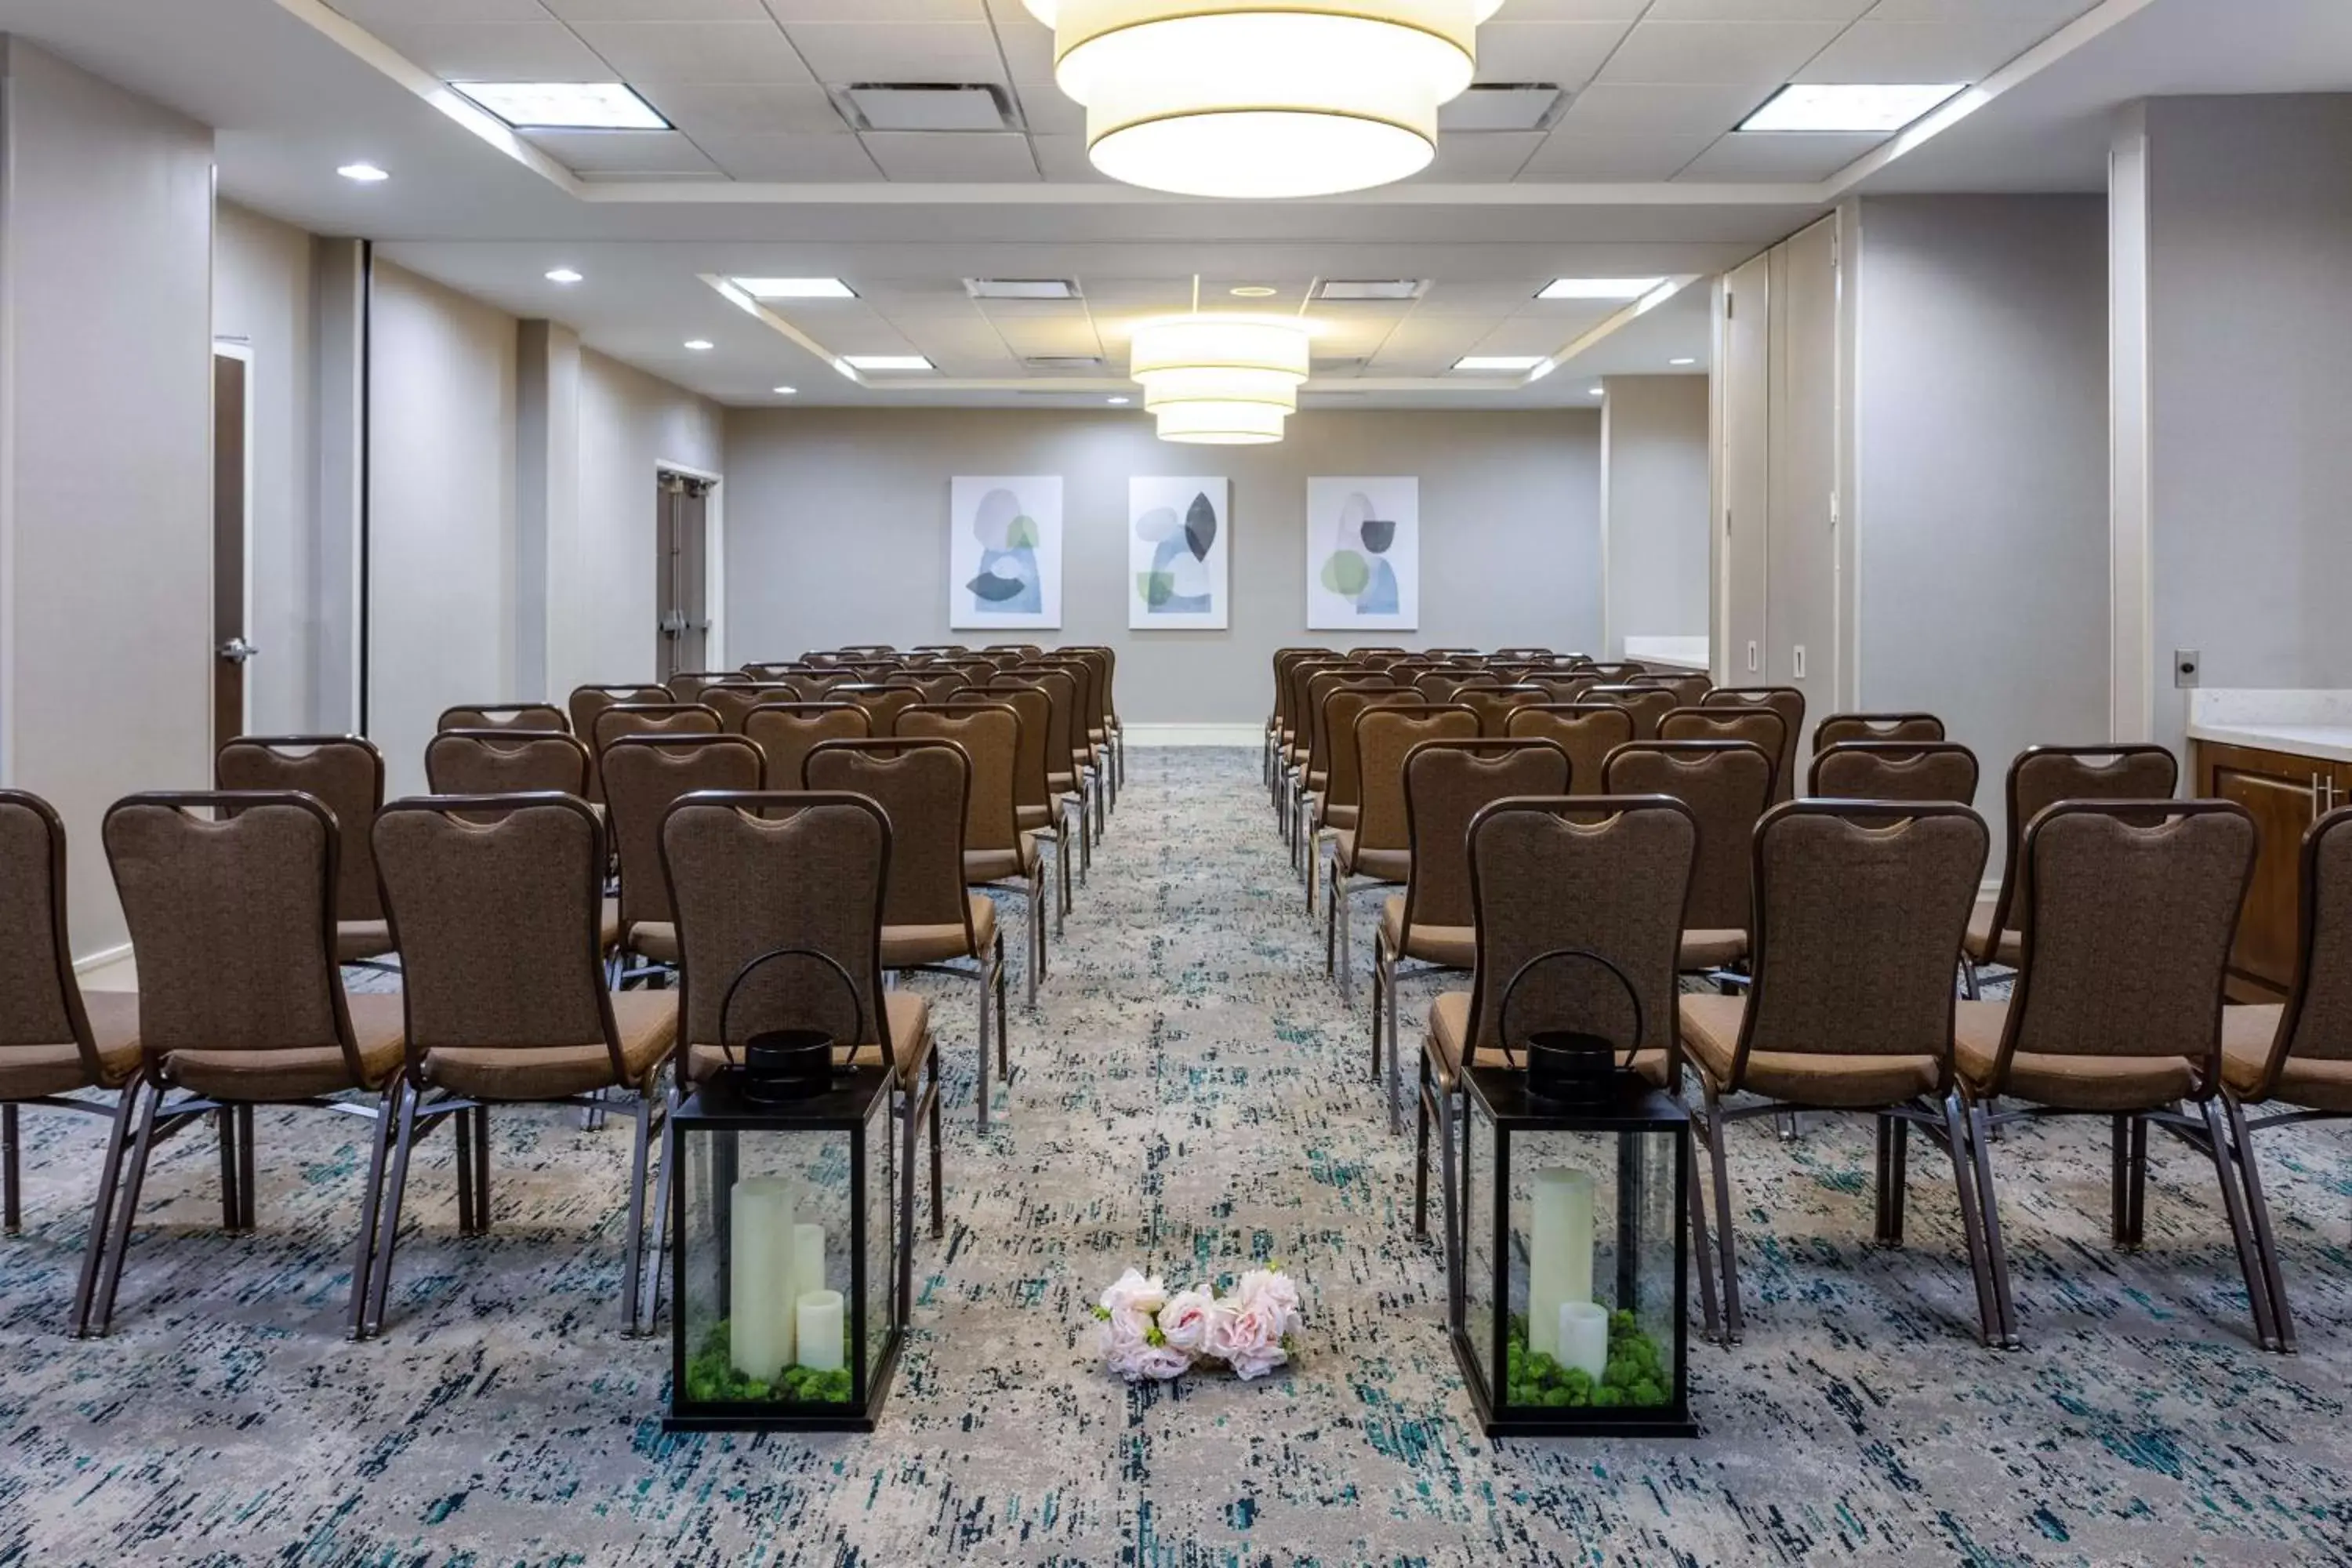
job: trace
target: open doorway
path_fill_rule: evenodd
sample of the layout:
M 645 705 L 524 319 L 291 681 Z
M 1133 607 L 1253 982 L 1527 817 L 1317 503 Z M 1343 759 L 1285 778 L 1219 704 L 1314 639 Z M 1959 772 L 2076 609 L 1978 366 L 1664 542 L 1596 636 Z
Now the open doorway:
M 665 467 L 657 475 L 656 578 L 657 634 L 656 679 L 666 681 L 678 673 L 707 669 L 714 654 L 713 618 L 710 613 L 713 548 L 714 478 Z
M 251 461 L 252 355 L 248 343 L 222 340 L 215 344 L 213 361 L 214 423 L 214 578 L 212 731 L 215 746 L 249 730 L 252 701 L 247 666 L 260 651 L 248 639 L 251 591 Z

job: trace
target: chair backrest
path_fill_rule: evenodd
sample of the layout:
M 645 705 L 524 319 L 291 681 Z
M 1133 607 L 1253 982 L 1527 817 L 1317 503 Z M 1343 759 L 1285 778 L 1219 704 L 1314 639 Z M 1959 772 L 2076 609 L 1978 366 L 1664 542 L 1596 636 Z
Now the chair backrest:
M 1078 646 L 1063 648 L 1065 654 L 1084 663 L 1089 673 L 1087 702 L 1093 729 L 1108 734 L 1113 717 L 1110 698 L 1111 658 L 1108 649 L 1092 646 Z
M 1611 752 L 1636 739 L 1636 719 L 1630 710 L 1612 704 L 1531 704 L 1514 709 L 1508 716 L 1506 733 L 1508 738 L 1549 740 L 1569 756 L 1571 769 L 1569 793 L 1598 795 L 1604 793 L 1605 763 Z
M 1019 846 L 1017 780 L 1022 727 L 1017 710 L 1008 705 L 936 708 L 925 705 L 909 709 L 898 717 L 898 738 L 951 742 L 961 748 L 971 766 L 964 822 L 964 848 L 967 852 L 1011 850 Z
M 390 921 L 399 946 L 408 1061 L 414 1075 L 432 1049 L 488 1050 L 603 1044 L 617 1083 L 628 1081 L 601 963 L 602 889 L 606 859 L 604 828 L 585 802 L 572 795 L 485 795 L 396 801 L 379 815 L 372 838 Z
M 1675 693 L 1663 688 L 1618 684 L 1600 684 L 1586 689 L 1580 700 L 1586 704 L 1605 703 L 1622 707 L 1633 716 L 1637 741 L 1657 740 L 1662 721 L 1680 705 Z
M 1685 905 L 1697 850 L 1698 828 L 1686 805 L 1665 797 L 1563 796 L 1498 800 L 1481 810 L 1470 825 L 1468 858 L 1475 918 L 1476 962 L 1466 1057 L 1504 1048 L 1502 1005 L 1514 979 L 1542 954 L 1564 949 L 1595 952 L 1622 969 L 1641 1001 L 1643 1048 L 1677 1049 L 1676 969 L 1685 925 Z M 1536 1029 L 1580 1027 L 1629 1045 L 1634 1030 L 1626 999 L 1607 972 L 1587 963 L 1558 960 L 1528 973 L 1510 1001 L 1511 1050 Z
M 1816 727 L 1811 742 L 1815 755 L 1834 745 L 1861 742 L 1941 742 L 1947 739 L 1945 725 L 1938 716 L 1923 712 L 1902 713 L 1843 713 L 1825 716 Z
M 839 688 L 855 683 L 855 677 L 845 671 L 835 670 L 803 670 L 782 674 L 777 679 L 777 683 L 790 687 L 803 702 L 826 700 Z
M 1310 774 L 1328 773 L 1331 740 L 1326 723 L 1325 700 L 1335 690 L 1377 679 L 1353 665 L 1336 665 L 1318 669 L 1307 679 L 1302 715 L 1306 742 L 1306 771 Z
M 1780 798 L 1779 768 L 1787 752 L 1785 721 L 1778 712 L 1763 707 L 1743 709 L 1687 707 L 1673 709 L 1660 720 L 1656 739 L 1664 741 L 1745 741 L 1760 748 L 1774 763 L 1774 795 Z
M 1423 742 L 1443 740 L 1475 740 L 1478 736 L 1478 720 L 1469 709 L 1445 704 L 1395 704 L 1366 709 L 1355 720 L 1360 801 L 1357 835 L 1358 848 L 1406 851 L 1411 847 L 1411 823 L 1404 799 L 1404 764 L 1407 755 Z
M 1588 659 L 1580 667 L 1593 674 L 1604 684 L 1618 684 L 1648 672 L 1646 667 L 1637 661 L 1629 660 L 1609 661 L 1592 661 Z
M 460 705 L 445 710 L 436 722 L 436 731 L 508 730 L 539 732 L 571 731 L 571 721 L 565 710 L 553 703 L 537 703 Z
M 374 816 L 384 800 L 384 764 L 374 744 L 359 736 L 243 736 L 222 745 L 215 758 L 215 789 L 224 792 L 299 792 L 314 797 L 329 810 L 339 833 L 335 907 L 337 921 L 373 921 L 384 918 L 369 840 Z
M 1704 674 L 1676 674 L 1651 673 L 1628 678 L 1625 684 L 1657 687 L 1673 692 L 1680 708 L 1694 708 L 1699 706 L 1708 692 L 1714 689 L 1711 679 Z
M 1805 728 L 1806 702 L 1802 690 L 1790 687 L 1759 687 L 1756 688 L 1717 688 L 1705 694 L 1699 706 L 1713 708 L 1766 708 L 1779 714 L 1787 727 L 1782 750 L 1777 759 L 1775 802 L 1793 799 L 1799 772 L 1798 761 Z
M 1048 783 L 1048 745 L 1052 732 L 1052 703 L 1045 689 L 1031 685 L 984 689 L 967 688 L 937 706 L 950 712 L 969 708 L 1007 708 L 1013 711 L 1018 721 L 1013 780 L 1013 796 L 1017 809 L 1051 809 L 1053 803 Z
M 1328 772 L 1325 800 L 1327 806 L 1356 807 L 1361 804 L 1361 776 L 1354 721 L 1366 709 L 1378 706 L 1418 705 L 1418 695 L 1408 687 L 1366 681 L 1340 686 L 1324 697 L 1319 722 L 1322 733 L 1328 738 Z
M 898 715 L 922 700 L 922 693 L 908 687 L 860 682 L 835 687 L 828 694 L 829 698 L 854 702 L 866 712 L 875 738 L 887 738 L 893 734 Z
M 971 687 L 971 680 L 961 671 L 947 670 L 942 673 L 916 675 L 910 674 L 902 678 L 900 684 L 909 687 L 920 694 L 920 702 L 936 706 Z
M 2200 1065 L 2199 1092 L 2208 1097 L 2218 1089 L 2226 965 L 2254 861 L 2258 835 L 2252 815 L 2233 802 L 2150 799 L 2142 802 L 2064 800 L 2038 814 L 2027 828 L 2021 853 L 2030 867 L 2031 907 L 2023 930 L 2023 950 L 1994 1081 L 2003 1083 L 2015 1053 L 2068 1057 L 2185 1058 Z
M 847 701 L 769 702 L 751 710 L 743 720 L 742 735 L 759 748 L 765 761 L 762 788 L 772 791 L 798 789 L 806 754 L 823 741 L 871 738 L 871 721 L 864 709 Z
M 1802 801 L 1773 807 L 1756 833 L 1753 852 L 1756 895 L 1751 942 L 1754 984 L 1736 1054 L 1732 1087 L 1738 1089 L 1752 1051 L 1812 1055 L 1931 1057 L 1942 1063 L 1940 1089 L 1949 1088 L 1956 990 L 1954 977 L 1991 842 L 1988 827 L 1971 809 L 1961 804 L 1868 804 Z
M 961 746 L 946 741 L 877 739 L 861 742 L 839 741 L 820 743 L 804 761 L 804 786 L 807 790 L 863 795 L 878 804 L 890 826 L 892 850 L 884 901 L 883 923 L 892 927 L 961 926 L 976 946 L 965 889 L 963 868 L 964 826 L 971 767 Z
M 1599 677 L 1587 673 L 1551 672 L 1529 674 L 1517 684 L 1535 686 L 1547 693 L 1547 703 L 1554 705 L 1580 704 L 1585 692 L 1602 682 Z
M 755 684 L 775 683 L 791 674 L 801 672 L 802 667 L 795 661 L 748 662 L 739 668 Z
M 1311 720 L 1308 697 L 1308 682 L 1314 675 L 1325 670 L 1345 670 L 1347 662 L 1321 648 L 1306 657 L 1290 661 L 1285 668 L 1282 714 L 1284 733 L 1291 737 L 1294 747 L 1303 747 L 1307 738 L 1307 728 Z
M 353 1086 L 364 1081 L 336 958 L 335 905 L 340 836 L 329 810 L 311 795 L 289 791 L 134 795 L 117 803 L 105 815 L 101 834 L 139 967 L 140 1045 L 152 1071 L 176 1050 L 237 1051 L 340 1047 Z
M 704 687 L 697 700 L 718 715 L 724 733 L 742 734 L 745 719 L 753 709 L 769 703 L 801 701 L 797 689 L 788 683 L 779 681 L 757 682 L 747 680 Z
M 2006 781 L 2005 871 L 1993 914 L 1992 932 L 2026 930 L 2032 912 L 2032 862 L 2023 852 L 2023 838 L 2034 818 L 2058 802 L 2167 799 L 2178 793 L 2179 763 L 2168 748 L 2146 742 L 2102 745 L 2035 746 L 2021 753 L 2013 762 Z
M 0 789 L 0 1048 L 74 1043 L 88 1083 L 102 1081 L 100 1063 L 75 973 L 67 915 L 67 834 L 60 817 L 46 801 L 27 792 Z
M 1452 700 L 1479 715 L 1482 735 L 1495 740 L 1507 737 L 1509 715 L 1517 708 L 1548 703 L 1550 695 L 1539 687 L 1525 684 L 1486 687 L 1468 686 L 1459 689 Z
M 598 749 L 595 735 L 595 718 L 606 709 L 617 705 L 665 705 L 674 700 L 667 688 L 659 685 L 598 686 L 586 685 L 574 689 L 568 700 L 571 731 L 589 746 L 593 757 Z
M 1818 797 L 1885 802 L 1973 802 L 1979 780 L 1978 760 L 1967 747 L 1947 742 L 1845 742 L 1818 751 L 1812 762 L 1808 795 Z
M 586 747 L 566 731 L 444 731 L 426 743 L 425 763 L 428 789 L 439 795 L 485 795 L 552 792 L 585 797 L 591 764 Z
M 2271 1099 L 2289 1058 L 2315 1061 L 2352 1061 L 2352 805 L 2327 813 L 2305 833 L 2301 848 L 2301 890 L 2296 965 L 2264 1076 L 2252 1100 Z
M 617 741 L 631 736 L 652 735 L 688 736 L 724 734 L 723 724 L 718 712 L 699 704 L 656 703 L 616 705 L 605 708 L 596 715 L 591 741 L 592 750 L 599 759 Z
M 1773 760 L 1758 747 L 1744 742 L 1636 742 L 1613 752 L 1604 769 L 1604 793 L 1611 795 L 1665 795 L 1689 805 L 1699 826 L 1698 858 L 1687 902 L 1692 930 L 1747 930 L 1751 914 L 1752 843 L 1755 827 L 1771 803 Z
M 624 736 L 606 746 L 602 759 L 612 844 L 619 864 L 619 913 L 624 925 L 668 921 L 673 919 L 658 865 L 659 824 L 671 803 L 685 795 L 706 790 L 756 791 L 761 785 L 765 762 L 761 749 L 745 737 L 711 735 L 642 734 Z
M 673 700 L 682 703 L 698 703 L 704 691 L 715 686 L 749 682 L 749 677 L 740 670 L 688 671 L 671 675 L 664 683 Z
M 1056 777 L 1073 773 L 1076 741 L 1077 689 L 1066 670 L 1041 669 L 1024 673 L 1001 673 L 989 682 L 984 689 L 991 694 L 1021 687 L 1033 687 L 1046 693 L 1050 710 L 1046 756 L 1049 773 Z
M 833 959 L 850 975 L 849 992 L 827 966 L 810 959 L 777 959 L 745 980 L 727 1020 L 727 1042 L 737 1048 L 752 1034 L 786 1027 L 817 1027 L 845 1046 L 878 1042 L 887 1061 L 905 1045 L 889 1038 L 880 955 L 884 895 L 892 858 L 892 833 L 881 805 L 860 795 L 773 792 L 702 794 L 674 803 L 662 824 L 661 847 L 681 953 L 680 1040 L 687 1045 L 719 1046 L 726 994 L 747 965 L 767 952 L 807 949 Z M 696 1068 L 691 1052 L 681 1052 L 684 1071 Z
M 1091 750 L 1093 731 L 1100 727 L 1098 684 L 1100 670 L 1093 662 L 1076 654 L 1059 649 L 1034 661 L 1041 666 L 1062 670 L 1072 679 L 1076 697 L 1073 723 L 1073 748 L 1082 751 Z
M 1469 827 L 1478 812 L 1495 801 L 1519 796 L 1566 796 L 1570 777 L 1570 760 L 1559 748 L 1543 740 L 1477 739 L 1426 742 L 1415 746 L 1403 762 L 1403 784 L 1412 862 L 1405 895 L 1402 931 L 1407 940 L 1414 927 L 1467 927 L 1475 921 L 1468 853 Z

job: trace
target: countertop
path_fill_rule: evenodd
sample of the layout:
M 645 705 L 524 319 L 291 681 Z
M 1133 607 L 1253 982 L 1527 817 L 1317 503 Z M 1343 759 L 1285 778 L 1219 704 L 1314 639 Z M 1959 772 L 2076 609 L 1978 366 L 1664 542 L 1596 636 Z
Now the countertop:
M 2190 740 L 2273 752 L 2352 764 L 2352 725 L 2265 723 L 2248 721 L 2231 724 L 2192 722 L 2186 732 Z
M 2334 762 L 2352 763 L 2352 692 L 2323 689 L 2268 690 L 2211 690 L 2192 692 L 2187 735 L 2190 740 L 2263 750 Z

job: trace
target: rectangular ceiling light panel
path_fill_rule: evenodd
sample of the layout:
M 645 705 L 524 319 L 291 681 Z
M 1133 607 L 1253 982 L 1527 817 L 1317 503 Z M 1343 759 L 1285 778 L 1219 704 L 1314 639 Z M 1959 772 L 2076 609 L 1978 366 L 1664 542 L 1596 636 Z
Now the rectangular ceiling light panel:
M 1460 358 L 1452 367 L 1454 372 L 1472 373 L 1519 374 L 1528 372 L 1545 363 L 1546 355 L 1472 355 Z
M 1082 297 L 1076 280 L 1056 279 L 964 279 L 963 284 L 969 297 L 975 300 L 1073 300 Z
M 928 358 L 919 355 L 852 355 L 844 356 L 845 363 L 856 371 L 864 373 L 907 373 L 932 371 L 935 367 Z
M 453 82 L 455 89 L 515 130 L 583 129 L 625 131 L 668 131 L 672 126 L 629 87 L 620 82 L 549 83 L 516 82 Z
M 1966 83 L 1926 85 L 1794 84 L 1783 88 L 1737 128 L 1741 132 L 1894 132 L 1906 127 L 1964 90 Z
M 1409 279 L 1381 280 L 1357 280 L 1331 279 L 1321 282 L 1317 290 L 1317 298 L 1321 300 L 1342 302 L 1358 301 L 1398 301 L 1417 300 L 1427 289 L 1427 280 Z
M 921 132 L 999 132 L 1019 128 L 1013 124 L 1001 89 L 990 84 L 909 84 L 860 83 L 840 89 L 850 104 L 861 130 Z
M 1503 132 L 1546 130 L 1565 106 L 1565 96 L 1559 86 L 1550 83 L 1477 83 L 1439 109 L 1440 132 Z
M 1664 279 L 1658 277 L 1642 278 L 1563 278 L 1553 279 L 1536 297 L 1543 300 L 1629 300 L 1640 299 L 1661 286 Z
M 846 300 L 857 298 L 856 292 L 838 278 L 781 278 L 739 277 L 731 280 L 744 291 L 760 300 Z

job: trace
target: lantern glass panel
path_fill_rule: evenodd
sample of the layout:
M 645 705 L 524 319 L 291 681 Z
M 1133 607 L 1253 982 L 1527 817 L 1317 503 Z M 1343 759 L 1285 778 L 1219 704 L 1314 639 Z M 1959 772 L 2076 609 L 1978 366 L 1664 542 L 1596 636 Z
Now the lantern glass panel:
M 886 1363 L 899 1326 L 896 1310 L 899 1273 L 899 1180 L 904 1179 L 897 1165 L 888 1099 L 876 1100 L 862 1142 L 867 1152 L 867 1173 L 864 1184 L 865 1303 L 863 1321 L 866 1344 L 864 1363 L 869 1377 Z
M 1489 1400 L 1499 1400 L 1504 1390 L 1493 1387 L 1492 1348 L 1497 1342 L 1496 1257 L 1495 1247 L 1499 1226 L 1496 1200 L 1496 1126 L 1491 1110 L 1482 1096 L 1466 1096 L 1467 1114 L 1461 1122 L 1465 1233 L 1466 1328 L 1468 1342 L 1479 1352 L 1482 1380 L 1489 1384 Z

